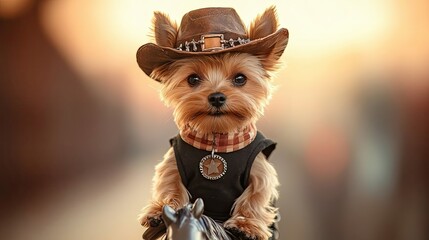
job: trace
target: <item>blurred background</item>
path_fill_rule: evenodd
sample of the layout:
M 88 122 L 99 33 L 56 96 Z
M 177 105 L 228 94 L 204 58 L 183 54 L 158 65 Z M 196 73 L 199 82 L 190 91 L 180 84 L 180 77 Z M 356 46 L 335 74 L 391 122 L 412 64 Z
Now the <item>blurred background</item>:
M 0 238 L 13 240 L 100 239 L 141 239 L 143 229 L 136 220 L 140 209 L 149 202 L 154 167 L 169 147 L 168 139 L 178 133 L 169 109 L 163 106 L 158 97 L 159 84 L 142 73 L 135 62 L 135 53 L 139 46 L 148 42 L 153 11 L 163 11 L 179 22 L 183 14 L 193 9 L 212 6 L 234 7 L 247 24 L 267 7 L 276 4 L 281 26 L 290 29 L 290 42 L 282 58 L 285 66 L 277 73 L 275 81 L 279 87 L 258 126 L 265 135 L 277 141 L 278 147 L 271 159 L 279 174 L 280 181 L 281 239 L 317 240 L 356 239 L 373 240 L 388 239 L 429 240 L 429 2 L 425 0 L 355 0 L 221 1 L 77 0 L 0 0 Z

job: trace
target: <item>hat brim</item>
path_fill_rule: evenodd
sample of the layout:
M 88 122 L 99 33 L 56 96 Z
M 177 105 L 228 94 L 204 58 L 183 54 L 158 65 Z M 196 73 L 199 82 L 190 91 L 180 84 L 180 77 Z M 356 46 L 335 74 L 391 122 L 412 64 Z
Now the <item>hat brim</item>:
M 154 69 L 167 63 L 177 60 L 191 57 L 212 55 L 230 52 L 234 52 L 247 53 L 258 56 L 269 54 L 274 48 L 279 49 L 279 53 L 277 57 L 279 58 L 283 52 L 288 42 L 289 34 L 287 28 L 282 28 L 275 32 L 265 37 L 253 40 L 245 44 L 217 51 L 207 52 L 191 52 L 183 51 L 172 48 L 159 46 L 153 43 L 143 44 L 138 50 L 136 55 L 138 64 L 145 74 L 150 77 Z

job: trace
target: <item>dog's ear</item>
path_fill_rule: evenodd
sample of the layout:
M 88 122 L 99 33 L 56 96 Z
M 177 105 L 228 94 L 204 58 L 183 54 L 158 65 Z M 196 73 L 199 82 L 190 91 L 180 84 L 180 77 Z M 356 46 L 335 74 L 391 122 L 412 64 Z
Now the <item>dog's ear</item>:
M 153 36 L 157 44 L 163 47 L 169 47 L 174 48 L 175 46 L 178 29 L 177 28 L 177 24 L 174 22 L 165 14 L 157 11 L 158 12 L 154 12 L 153 25 Z
M 267 50 L 256 55 L 259 59 L 264 69 L 268 71 L 274 71 L 278 69 L 280 64 L 280 60 L 279 60 L 284 51 L 288 41 L 288 38 L 284 38 L 276 42 L 271 46 L 265 49 Z
M 275 5 L 270 7 L 269 8 L 268 7 L 262 15 L 258 15 L 251 24 L 249 28 L 249 36 L 250 40 L 258 39 L 264 37 L 265 37 L 273 33 L 277 30 L 278 26 L 278 22 Z
M 253 40 L 265 37 L 276 32 L 278 28 L 278 21 L 277 14 L 275 6 L 270 6 L 272 7 L 267 8 L 263 14 L 257 16 L 251 24 L 249 28 L 249 39 Z M 276 42 L 273 42 L 271 46 L 265 46 L 263 51 L 255 53 L 260 60 L 263 67 L 268 71 L 273 71 L 277 69 L 279 64 L 279 59 L 283 52 L 287 43 L 288 38 L 284 38 Z M 288 34 L 288 32 L 285 33 Z

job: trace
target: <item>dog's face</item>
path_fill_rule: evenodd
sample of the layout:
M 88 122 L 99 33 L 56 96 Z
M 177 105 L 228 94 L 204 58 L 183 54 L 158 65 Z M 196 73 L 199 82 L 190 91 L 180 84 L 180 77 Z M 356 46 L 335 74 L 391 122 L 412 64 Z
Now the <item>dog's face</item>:
M 273 87 L 268 74 L 258 57 L 244 53 L 227 53 L 222 55 L 204 56 L 179 60 L 155 70 L 153 75 L 162 81 L 163 87 L 161 91 L 161 97 L 166 104 L 173 107 L 175 120 L 180 129 L 188 125 L 195 130 L 202 133 L 222 133 L 234 131 L 256 121 L 263 114 L 264 108 L 270 99 Z

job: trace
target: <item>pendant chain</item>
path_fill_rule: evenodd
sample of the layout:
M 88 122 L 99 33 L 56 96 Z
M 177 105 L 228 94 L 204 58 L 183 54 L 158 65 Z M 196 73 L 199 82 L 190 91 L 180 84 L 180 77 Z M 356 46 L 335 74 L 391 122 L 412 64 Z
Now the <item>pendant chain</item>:
M 206 156 L 205 157 L 201 159 L 199 166 L 200 171 L 203 177 L 210 180 L 216 180 L 224 176 L 227 170 L 227 163 L 224 158 L 219 155 L 215 154 L 216 148 L 217 148 L 216 139 L 216 134 L 213 134 L 213 138 L 211 154 Z
M 216 147 L 216 141 L 215 137 L 216 139 L 216 134 L 213 134 L 213 140 L 212 147 L 211 156 L 213 160 L 214 156 L 214 155 Z

